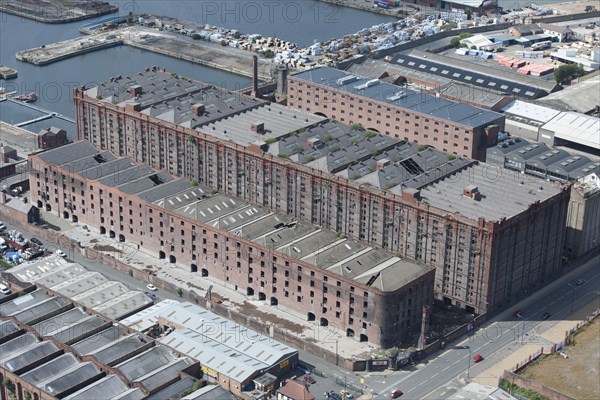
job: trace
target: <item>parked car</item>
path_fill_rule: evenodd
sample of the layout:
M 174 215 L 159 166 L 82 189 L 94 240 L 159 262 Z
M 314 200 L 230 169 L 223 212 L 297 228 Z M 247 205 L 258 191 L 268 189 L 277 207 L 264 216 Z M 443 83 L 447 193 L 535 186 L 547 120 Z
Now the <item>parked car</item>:
M 11 294 L 11 290 L 6 286 L 2 284 L 0 284 L 0 293 L 4 294 L 5 295 Z
M 29 241 L 34 244 L 38 245 L 39 246 L 43 246 L 43 243 L 38 239 L 34 237 L 32 237 Z
M 0 223 L 0 232 L 5 230 L 7 229 L 5 225 L 1 222 Z
M 476 363 L 480 362 L 481 361 L 484 359 L 481 355 L 482 354 L 478 354 L 474 357 L 473 358 L 473 362 Z
M 395 399 L 396 399 L 402 396 L 403 394 L 403 392 L 401 390 L 397 389 L 390 394 L 390 398 Z
M 154 285 L 150 284 L 149 284 L 146 286 L 148 290 L 153 291 L 157 291 L 157 289 Z
M 545 320 L 549 319 L 550 318 L 550 314 L 546 312 L 546 313 L 543 314 L 542 319 Z
M 575 282 L 576 286 L 579 286 L 585 283 L 586 282 L 588 281 L 585 279 L 579 279 Z
M 158 300 L 158 296 L 155 294 L 151 292 L 146 291 L 146 292 L 143 293 L 148 296 L 150 298 L 155 301 Z
M 305 375 L 303 379 L 304 379 L 304 381 L 311 384 L 315 384 L 316 382 L 316 380 L 310 375 Z
M 344 399 L 353 399 L 353 397 L 352 393 L 351 393 L 346 390 L 342 390 L 341 389 L 340 394 L 343 400 Z
M 522 310 L 516 310 L 513 315 L 516 317 L 521 317 L 523 313 Z
M 66 258 L 67 256 L 65 252 L 59 249 L 55 252 L 59 257 Z

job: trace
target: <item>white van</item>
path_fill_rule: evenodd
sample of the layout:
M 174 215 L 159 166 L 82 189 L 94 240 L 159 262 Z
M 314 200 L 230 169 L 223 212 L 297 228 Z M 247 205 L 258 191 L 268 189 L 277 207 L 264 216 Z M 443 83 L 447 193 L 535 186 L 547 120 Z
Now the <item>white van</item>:
M 0 293 L 4 294 L 5 295 L 11 294 L 11 290 L 6 286 L 2 284 L 0 284 Z

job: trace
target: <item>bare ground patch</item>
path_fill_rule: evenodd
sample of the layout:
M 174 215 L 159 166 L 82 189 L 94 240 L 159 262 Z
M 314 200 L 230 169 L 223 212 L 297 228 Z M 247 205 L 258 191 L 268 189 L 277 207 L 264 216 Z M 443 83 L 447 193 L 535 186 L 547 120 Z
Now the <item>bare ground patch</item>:
M 281 329 L 282 328 L 286 330 L 290 331 L 296 334 L 301 334 L 304 330 L 304 326 L 295 323 L 284 319 L 277 316 L 273 314 L 264 312 L 259 310 L 256 306 L 247 302 L 242 303 L 244 304 L 236 304 L 239 308 L 240 312 L 245 315 L 249 315 L 253 316 L 257 318 L 262 322 L 267 322 L 272 324 Z
M 94 245 L 93 249 L 98 251 L 109 252 L 113 252 L 122 253 L 122 251 L 110 245 Z
M 569 357 L 566 359 L 557 354 L 546 356 L 525 369 L 519 374 L 521 375 L 574 398 L 584 400 L 600 398 L 600 367 L 598 361 L 600 357 L 600 322 L 598 318 L 573 337 L 574 343 L 562 351 Z

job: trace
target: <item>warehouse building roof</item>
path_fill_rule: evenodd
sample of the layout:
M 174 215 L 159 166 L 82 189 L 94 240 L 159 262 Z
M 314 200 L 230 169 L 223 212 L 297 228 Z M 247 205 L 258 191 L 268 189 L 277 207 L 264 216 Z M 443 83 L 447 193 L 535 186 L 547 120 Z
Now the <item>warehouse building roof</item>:
M 524 211 L 533 203 L 539 201 L 544 201 L 560 192 L 560 185 L 540 179 L 533 178 L 521 180 L 517 179 L 520 174 L 492 164 L 477 164 L 443 178 L 420 190 L 421 198 L 433 206 L 473 219 L 484 218 L 488 221 L 499 221 L 503 218 L 509 218 Z M 473 196 L 464 195 L 466 188 Z
M 366 97 L 389 104 L 389 105 L 405 109 L 472 127 L 486 126 L 502 118 L 500 114 L 465 104 L 439 98 L 433 95 L 421 93 L 402 87 L 374 79 L 356 76 L 346 72 L 329 67 L 319 67 L 310 70 L 297 73 L 292 77 L 304 80 L 324 86 Z
M 230 377 L 238 382 L 244 382 L 265 370 L 297 353 L 295 349 L 203 309 L 190 303 L 181 303 L 172 305 L 161 312 L 159 318 L 168 324 L 172 324 L 176 329 L 159 341 L 180 353 L 201 361 L 203 365 L 212 370 Z
M 541 127 L 542 129 L 550 131 L 554 133 L 554 137 L 574 143 L 589 147 L 595 150 L 600 150 L 600 119 L 595 117 L 573 112 L 562 112 Z
M 518 74 L 498 70 L 455 59 L 413 49 L 409 54 L 397 54 L 393 57 L 391 62 L 413 69 L 449 78 L 453 80 L 507 93 L 516 97 L 530 99 L 536 99 L 556 90 L 557 85 L 553 82 L 522 76 Z

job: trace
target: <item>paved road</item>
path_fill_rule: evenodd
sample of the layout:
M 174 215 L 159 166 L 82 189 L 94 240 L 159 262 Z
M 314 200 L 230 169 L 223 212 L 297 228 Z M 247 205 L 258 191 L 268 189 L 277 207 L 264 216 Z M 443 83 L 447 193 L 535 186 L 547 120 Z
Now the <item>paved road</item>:
M 480 373 L 523 346 L 534 343 L 540 346 L 548 344 L 539 334 L 592 300 L 597 298 L 600 291 L 600 274 L 595 266 L 600 264 L 600 255 L 592 259 L 510 309 L 497 316 L 460 343 L 454 344 L 441 354 L 425 363 L 408 369 L 394 372 L 357 374 L 329 364 L 309 354 L 301 352 L 301 359 L 325 372 L 327 378 L 316 376 L 317 384 L 310 389 L 319 400 L 325 391 L 334 390 L 338 392 L 343 387 L 333 382 L 335 378 L 360 387 L 360 379 L 364 378 L 367 389 L 377 399 L 389 398 L 389 394 L 396 389 L 401 389 L 405 394 L 401 399 L 437 399 L 447 397 L 448 392 L 460 387 L 467 379 Z M 122 282 L 130 288 L 145 291 L 145 284 L 123 273 L 76 254 L 69 254 L 72 259 L 90 270 L 99 272 L 114 280 Z M 177 299 L 177 295 L 158 289 L 157 295 L 162 299 Z M 476 354 L 481 354 L 485 359 L 477 364 L 473 364 L 472 359 Z M 512 315 L 516 308 L 523 310 L 523 316 L 519 318 Z M 585 283 L 578 286 L 573 283 L 578 279 L 586 279 Z M 551 315 L 548 320 L 541 319 L 544 312 Z M 8 224 L 8 229 L 17 229 Z M 20 230 L 26 235 L 26 231 Z

